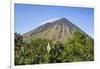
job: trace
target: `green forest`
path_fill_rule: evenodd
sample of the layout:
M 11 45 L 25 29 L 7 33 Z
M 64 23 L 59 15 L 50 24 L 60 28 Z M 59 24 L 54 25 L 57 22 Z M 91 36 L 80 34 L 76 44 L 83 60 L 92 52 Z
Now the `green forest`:
M 76 32 L 75 30 L 72 34 L 72 38 L 68 39 L 65 43 L 61 43 L 60 41 L 53 41 L 40 38 L 34 39 L 35 38 L 30 39 L 30 42 L 27 42 L 23 41 L 23 39 L 22 35 L 21 35 L 18 33 L 14 33 L 15 39 L 14 37 L 15 43 L 15 48 L 14 46 L 15 53 L 14 51 L 15 58 L 14 56 L 15 65 L 23 65 L 38 64 L 56 63 L 62 63 L 73 62 L 88 61 L 93 61 L 94 59 L 94 42 L 93 38 L 90 37 L 85 33 L 78 30 Z M 48 45 L 50 46 L 48 49 Z

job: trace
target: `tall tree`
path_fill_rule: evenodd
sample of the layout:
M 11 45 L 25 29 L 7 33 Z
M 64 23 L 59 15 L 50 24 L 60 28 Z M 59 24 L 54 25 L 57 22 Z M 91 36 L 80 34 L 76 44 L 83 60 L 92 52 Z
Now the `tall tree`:
M 23 50 L 23 39 L 21 35 L 17 33 L 14 34 L 15 40 L 15 65 L 24 64 L 24 58 L 23 53 L 24 55 Z

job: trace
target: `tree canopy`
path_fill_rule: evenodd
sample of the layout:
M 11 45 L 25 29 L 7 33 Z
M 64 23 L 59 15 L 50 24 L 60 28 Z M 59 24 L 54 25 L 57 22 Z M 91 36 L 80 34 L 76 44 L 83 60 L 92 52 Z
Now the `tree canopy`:
M 72 37 L 71 38 L 67 40 L 65 44 L 60 42 L 61 41 L 53 41 L 40 38 L 32 39 L 30 39 L 30 42 L 27 42 L 23 41 L 23 39 L 22 35 L 21 35 L 17 33 L 15 33 L 15 65 L 19 65 L 34 64 L 38 64 L 53 63 L 71 62 L 86 61 L 93 61 L 94 59 L 94 42 L 93 38 L 92 38 L 85 33 L 79 30 L 77 30 L 72 33 Z M 48 52 L 47 48 L 48 44 L 49 42 L 50 47 L 50 51 Z

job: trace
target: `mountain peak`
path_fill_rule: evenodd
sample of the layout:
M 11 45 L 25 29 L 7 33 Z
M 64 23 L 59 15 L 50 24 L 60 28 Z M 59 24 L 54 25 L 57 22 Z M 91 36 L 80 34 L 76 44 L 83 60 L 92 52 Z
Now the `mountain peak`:
M 72 32 L 76 30 L 76 29 L 80 29 L 78 27 L 73 24 L 67 19 L 64 17 L 60 18 L 56 18 L 45 21 L 44 24 L 40 26 L 35 29 L 32 30 L 28 32 L 23 35 L 24 40 L 28 40 L 30 38 L 41 38 L 54 41 L 58 40 L 58 41 L 62 42 L 62 43 L 68 39 L 72 36 Z
M 51 23 L 52 23 L 59 20 L 65 20 L 67 18 L 64 17 L 60 17 L 62 18 L 55 18 L 47 20 L 43 22 L 42 23 L 42 24 Z
M 56 40 L 62 42 L 62 43 L 66 41 L 70 38 L 71 38 L 72 34 L 72 32 L 76 30 L 77 29 L 78 29 L 82 30 L 76 26 L 67 19 L 64 17 L 60 18 L 56 18 L 49 20 L 45 21 L 44 24 L 41 25 L 35 29 L 30 30 L 32 31 L 27 32 L 24 34 L 23 35 L 23 40 L 26 41 L 30 40 L 31 39 L 37 38 L 41 38 L 49 40 L 56 41 Z
M 63 17 L 58 19 L 62 20 L 65 20 L 67 18 Z

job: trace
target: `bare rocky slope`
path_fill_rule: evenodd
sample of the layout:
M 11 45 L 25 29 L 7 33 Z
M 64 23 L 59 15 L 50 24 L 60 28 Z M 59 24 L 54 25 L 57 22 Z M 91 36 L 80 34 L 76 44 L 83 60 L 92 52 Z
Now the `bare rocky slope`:
M 41 38 L 54 41 L 59 41 L 63 43 L 64 42 L 69 38 L 71 38 L 72 34 L 72 32 L 76 30 L 76 29 L 80 29 L 72 23 L 70 21 L 65 18 L 60 18 L 55 20 L 54 20 L 46 23 L 38 27 L 37 28 L 30 31 L 24 34 L 23 33 L 23 37 L 24 41 L 27 41 L 28 39 L 28 41 L 33 38 L 33 39 L 37 38 Z

